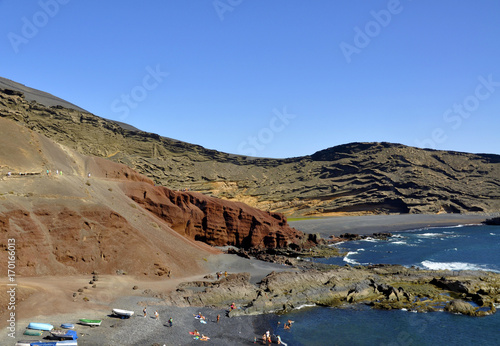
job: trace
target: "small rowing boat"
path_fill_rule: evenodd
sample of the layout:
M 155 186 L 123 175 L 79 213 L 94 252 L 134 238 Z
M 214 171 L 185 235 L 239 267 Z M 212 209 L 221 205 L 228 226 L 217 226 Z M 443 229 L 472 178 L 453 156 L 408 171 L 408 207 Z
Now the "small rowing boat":
M 134 311 L 119 309 L 112 309 L 113 314 L 123 318 L 127 318 L 131 317 L 134 313 Z
M 23 335 L 34 336 L 40 336 L 42 335 L 44 331 L 42 330 L 26 329 L 23 334 Z
M 100 326 L 102 320 L 98 320 L 84 319 L 80 319 L 79 322 L 84 325 L 92 326 L 92 327 L 96 326 Z
M 30 343 L 38 342 L 40 341 L 32 340 L 18 340 L 15 345 L 16 346 L 29 346 L 32 344 Z
M 30 329 L 40 330 L 45 331 L 49 331 L 53 329 L 54 328 L 53 325 L 46 323 L 38 323 L 32 322 L 31 324 L 30 322 L 27 328 Z
M 76 331 L 72 330 L 54 330 L 52 331 L 51 332 L 52 336 L 61 340 L 75 340 L 78 338 L 77 333 Z

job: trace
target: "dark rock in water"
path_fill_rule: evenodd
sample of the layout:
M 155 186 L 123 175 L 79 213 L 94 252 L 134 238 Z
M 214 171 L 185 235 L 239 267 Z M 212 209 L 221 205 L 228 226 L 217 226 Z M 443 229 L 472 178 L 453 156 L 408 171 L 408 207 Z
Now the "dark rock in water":
M 361 240 L 369 238 L 379 239 L 382 240 L 386 240 L 391 237 L 392 237 L 392 234 L 388 232 L 380 232 L 378 233 L 374 233 L 371 235 L 363 235 L 348 233 L 341 234 L 339 237 L 340 238 L 347 241 L 352 241 Z
M 470 293 L 468 285 L 465 282 L 449 280 L 443 277 L 439 279 L 434 278 L 430 282 L 430 284 L 432 284 L 440 288 L 446 289 L 454 292 L 461 293 Z
M 482 222 L 483 224 L 488 225 L 500 225 L 500 217 L 493 217 L 495 218 L 488 219 Z
M 473 306 L 469 303 L 465 301 L 456 299 L 458 300 L 453 300 L 450 302 L 445 306 L 445 310 L 452 313 L 458 313 L 466 315 L 474 315 L 475 310 Z

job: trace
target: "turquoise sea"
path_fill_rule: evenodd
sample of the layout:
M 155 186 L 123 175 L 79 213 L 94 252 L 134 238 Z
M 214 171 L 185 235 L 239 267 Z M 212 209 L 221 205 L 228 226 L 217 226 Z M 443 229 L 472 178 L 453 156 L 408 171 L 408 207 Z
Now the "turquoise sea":
M 287 345 L 407 345 L 500 345 L 500 313 L 485 317 L 472 317 L 451 314 L 446 312 L 418 313 L 406 311 L 387 311 L 375 310 L 363 305 L 358 305 L 345 308 L 322 308 L 312 307 L 304 308 L 283 316 L 269 316 L 265 319 L 273 333 L 278 334 Z M 387 241 L 371 239 L 334 245 L 348 252 L 344 258 L 327 259 L 322 262 L 342 265 L 373 264 L 379 263 L 398 264 L 429 269 L 450 269 L 458 272 L 464 270 L 487 270 L 500 272 L 500 226 L 479 226 L 475 225 L 440 228 L 427 228 L 397 233 Z M 289 318 L 295 322 L 289 331 L 277 327 L 278 321 L 283 323 Z

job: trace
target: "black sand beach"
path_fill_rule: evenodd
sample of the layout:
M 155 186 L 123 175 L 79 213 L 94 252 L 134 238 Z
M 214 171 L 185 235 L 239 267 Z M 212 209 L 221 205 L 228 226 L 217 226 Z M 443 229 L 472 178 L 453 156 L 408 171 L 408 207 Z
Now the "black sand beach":
M 439 227 L 454 226 L 464 224 L 478 224 L 491 217 L 483 214 L 407 214 L 403 215 L 375 215 L 344 217 L 331 217 L 289 222 L 291 226 L 301 231 L 308 233 L 319 233 L 323 238 L 327 238 L 331 236 L 338 236 L 344 233 L 353 233 L 361 235 L 367 235 L 380 232 L 397 232 L 427 227 Z

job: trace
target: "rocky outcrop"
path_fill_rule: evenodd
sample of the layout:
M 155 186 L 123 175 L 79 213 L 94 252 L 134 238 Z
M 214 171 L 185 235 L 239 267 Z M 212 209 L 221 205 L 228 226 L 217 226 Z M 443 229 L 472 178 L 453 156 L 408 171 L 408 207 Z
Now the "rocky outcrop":
M 483 224 L 488 225 L 500 225 L 500 217 L 493 217 L 495 218 L 488 219 L 482 222 Z
M 146 132 L 92 115 L 74 107 L 64 108 L 59 106 L 51 107 L 29 100 L 17 92 L 0 91 L 0 116 L 11 119 L 60 143 L 75 149 L 84 154 L 104 157 L 126 165 L 144 174 L 159 184 L 174 189 L 189 189 L 225 199 L 244 202 L 259 209 L 281 212 L 287 215 L 345 215 L 373 213 L 437 213 L 498 212 L 500 208 L 500 155 L 474 154 L 419 149 L 391 143 L 352 143 L 323 150 L 311 155 L 287 159 L 274 159 L 252 158 L 224 153 Z
M 167 223 L 172 228 L 183 235 L 206 243 L 215 246 L 223 246 L 230 245 L 245 249 L 280 248 L 288 248 L 297 250 L 315 245 L 321 241 L 316 236 L 303 233 L 289 226 L 286 219 L 282 214 L 263 211 L 250 207 L 246 204 L 219 199 L 195 192 L 173 191 L 164 187 L 145 184 L 127 184 L 124 188 L 128 196 L 137 203 Z
M 240 308 L 229 311 L 229 316 L 278 312 L 286 312 L 304 305 L 333 306 L 355 303 L 364 303 L 380 309 L 404 309 L 421 312 L 443 310 L 475 316 L 483 316 L 496 312 L 495 304 L 500 303 L 500 274 L 486 272 L 463 274 L 457 277 L 448 271 L 430 271 L 407 268 L 395 265 L 379 265 L 370 267 L 339 267 L 327 270 L 308 270 L 271 273 L 256 285 L 250 285 L 248 274 L 235 275 L 219 280 L 183 284 L 178 290 L 166 298 L 165 304 L 185 306 L 205 306 L 228 307 L 232 301 Z M 482 288 L 489 287 L 488 293 Z M 199 287 L 205 287 L 204 291 L 200 291 Z M 442 275 L 439 280 L 435 275 Z M 463 287 L 468 287 L 465 293 Z

